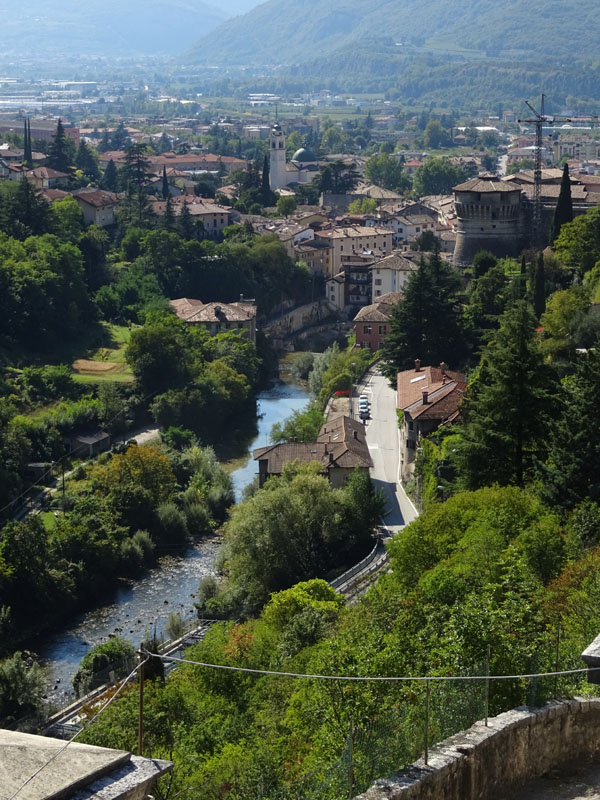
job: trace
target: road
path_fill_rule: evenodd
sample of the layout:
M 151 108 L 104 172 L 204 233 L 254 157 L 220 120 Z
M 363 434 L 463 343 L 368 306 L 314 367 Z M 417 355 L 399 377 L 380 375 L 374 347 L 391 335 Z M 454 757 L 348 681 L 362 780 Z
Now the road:
M 399 479 L 399 434 L 396 410 L 396 393 L 389 385 L 388 380 L 379 373 L 368 373 L 364 383 L 357 385 L 356 395 L 366 394 L 370 401 L 370 410 L 371 418 L 366 423 L 366 437 L 373 463 L 370 475 L 376 488 L 384 490 L 388 505 L 388 513 L 385 519 L 385 526 L 394 533 L 416 518 L 418 513 L 406 493 Z M 353 412 L 357 413 L 358 399 L 353 399 Z

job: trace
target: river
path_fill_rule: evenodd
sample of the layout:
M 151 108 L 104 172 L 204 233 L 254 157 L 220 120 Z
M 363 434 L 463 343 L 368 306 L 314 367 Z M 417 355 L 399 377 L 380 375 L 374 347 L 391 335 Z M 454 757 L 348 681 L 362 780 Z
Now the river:
M 90 648 L 108 639 L 110 635 L 118 635 L 138 646 L 147 631 L 162 636 L 170 612 L 178 612 L 187 620 L 195 615 L 194 598 L 200 579 L 212 573 L 220 539 L 200 540 L 180 558 L 169 558 L 132 585 L 116 590 L 111 596 L 111 603 L 81 615 L 72 622 L 68 628 L 38 639 L 34 645 L 47 678 L 47 697 L 51 703 L 61 705 L 73 697 L 72 680 L 80 662 Z M 296 385 L 278 380 L 271 388 L 258 395 L 258 431 L 246 454 L 236 461 L 236 467 L 231 473 L 237 502 L 241 499 L 242 491 L 254 478 L 256 467 L 251 455 L 254 448 L 268 444 L 270 431 L 273 425 L 305 406 L 308 400 L 308 391 Z

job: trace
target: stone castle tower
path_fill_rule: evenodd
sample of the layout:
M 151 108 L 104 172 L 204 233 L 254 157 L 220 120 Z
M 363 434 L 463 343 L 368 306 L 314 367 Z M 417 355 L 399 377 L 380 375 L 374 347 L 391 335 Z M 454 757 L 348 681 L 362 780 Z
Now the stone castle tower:
M 522 232 L 524 213 L 521 186 L 515 186 L 500 180 L 495 176 L 479 176 L 455 187 L 456 231 L 457 235 L 454 256 L 454 265 L 469 265 L 478 251 L 483 249 L 488 250 L 498 257 L 516 257 L 523 248 L 523 239 Z
M 282 188 L 287 185 L 286 170 L 286 141 L 285 136 L 278 121 L 276 121 L 271 132 L 270 139 L 270 169 L 269 174 L 270 188 L 274 190 Z

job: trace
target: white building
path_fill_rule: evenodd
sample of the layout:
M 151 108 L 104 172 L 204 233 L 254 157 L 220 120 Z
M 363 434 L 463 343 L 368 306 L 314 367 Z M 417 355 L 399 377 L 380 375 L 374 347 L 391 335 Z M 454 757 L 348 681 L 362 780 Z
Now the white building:
M 301 148 L 294 153 L 290 162 L 286 163 L 286 139 L 280 124 L 276 122 L 271 132 L 270 139 L 270 189 L 277 190 L 296 184 L 304 184 L 309 183 L 318 171 L 318 163 L 316 157 L 309 148 Z
M 411 274 L 417 270 L 419 265 L 397 253 L 394 253 L 374 263 L 371 269 L 372 279 L 372 297 L 374 302 L 380 297 L 390 293 L 403 292 Z

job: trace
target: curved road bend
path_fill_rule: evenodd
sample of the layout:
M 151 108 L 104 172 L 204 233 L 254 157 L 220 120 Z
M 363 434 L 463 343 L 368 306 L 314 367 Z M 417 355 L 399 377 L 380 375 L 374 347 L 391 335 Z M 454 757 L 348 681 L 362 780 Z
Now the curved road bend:
M 396 410 L 396 392 L 392 389 L 384 376 L 377 372 L 367 374 L 365 381 L 356 388 L 357 395 L 366 394 L 370 402 L 370 419 L 366 424 L 366 437 L 373 463 L 373 467 L 370 472 L 373 483 L 377 489 L 383 489 L 388 503 L 388 513 L 385 519 L 385 526 L 395 533 L 418 516 L 416 509 L 408 497 L 399 480 L 399 435 Z M 352 404 L 358 404 L 356 399 Z

